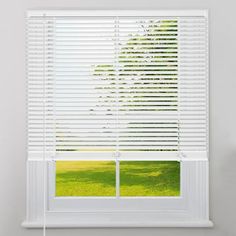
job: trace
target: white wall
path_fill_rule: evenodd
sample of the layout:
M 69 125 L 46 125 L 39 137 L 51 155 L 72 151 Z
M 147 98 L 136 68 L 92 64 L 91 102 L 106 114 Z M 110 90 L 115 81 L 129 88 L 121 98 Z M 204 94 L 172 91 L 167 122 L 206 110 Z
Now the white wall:
M 236 236 L 236 139 L 235 135 L 236 127 L 236 75 L 236 28 L 235 24 L 236 14 L 234 0 L 147 0 L 27 0 L 1 0 L 0 5 L 0 103 L 0 230 L 0 236 L 33 236 L 42 235 L 42 230 L 24 230 L 20 225 L 25 215 L 25 172 L 26 144 L 26 90 L 25 67 L 25 10 L 34 8 L 39 9 L 59 8 L 86 9 L 193 9 L 209 8 L 210 12 L 210 71 L 211 75 L 210 80 L 210 123 L 211 152 L 210 175 L 210 215 L 215 224 L 214 229 L 166 229 L 162 228 L 150 229 L 97 229 L 49 230 L 48 236 L 80 235 L 87 236 L 94 235 L 111 236 L 122 235 L 138 236 L 142 235 L 175 236 Z

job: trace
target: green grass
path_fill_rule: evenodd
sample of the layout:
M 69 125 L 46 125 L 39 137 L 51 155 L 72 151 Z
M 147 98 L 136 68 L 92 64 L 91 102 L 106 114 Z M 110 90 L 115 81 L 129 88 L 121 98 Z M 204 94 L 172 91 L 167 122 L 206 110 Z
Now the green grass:
M 171 161 L 121 161 L 120 164 L 120 192 L 121 196 L 180 196 L 180 166 L 179 162 Z
M 171 161 L 120 161 L 120 192 L 121 196 L 179 196 L 180 192 L 180 166 L 179 162 Z M 116 193 L 115 188 L 115 162 L 111 161 L 56 161 L 56 196 L 115 196 Z
M 116 192 L 115 187 L 115 162 L 111 161 L 56 161 L 56 196 L 115 196 Z

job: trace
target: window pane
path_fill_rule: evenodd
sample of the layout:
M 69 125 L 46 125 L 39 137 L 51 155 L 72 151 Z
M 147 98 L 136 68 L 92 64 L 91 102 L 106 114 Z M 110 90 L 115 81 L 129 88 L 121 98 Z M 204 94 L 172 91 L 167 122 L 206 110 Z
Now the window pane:
M 116 192 L 115 187 L 115 162 L 111 161 L 56 161 L 56 196 L 115 196 Z
M 120 161 L 120 192 L 121 196 L 180 196 L 180 163 L 176 161 Z

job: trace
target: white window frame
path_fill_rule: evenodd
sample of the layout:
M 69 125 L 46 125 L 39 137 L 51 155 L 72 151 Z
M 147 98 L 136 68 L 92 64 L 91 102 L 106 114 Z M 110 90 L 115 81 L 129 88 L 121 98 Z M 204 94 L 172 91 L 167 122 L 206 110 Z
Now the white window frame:
M 212 227 L 213 223 L 209 220 L 208 179 L 208 161 L 181 161 L 181 195 L 177 197 L 123 197 L 119 199 L 114 198 L 86 197 L 54 197 L 52 185 L 55 179 L 51 176 L 53 172 L 51 168 L 54 168 L 52 163 L 47 163 L 47 176 L 46 174 L 48 192 L 47 201 L 46 227 L 58 228 L 95 227 Z M 34 228 L 43 227 L 44 209 L 43 205 L 44 203 L 44 162 L 29 161 L 27 165 L 28 172 L 27 177 L 27 219 L 23 222 L 23 226 L 29 228 Z
M 209 219 L 209 192 L 208 188 L 209 176 L 208 177 L 209 161 L 204 155 L 201 161 L 198 157 L 198 161 L 189 159 L 184 161 L 180 156 L 181 168 L 181 193 L 179 197 L 113 197 L 93 197 L 89 198 L 85 197 L 55 197 L 55 167 L 54 162 L 48 161 L 27 161 L 27 213 L 26 220 L 21 224 L 25 227 L 30 228 L 42 227 L 46 221 L 46 227 L 66 228 L 87 227 L 212 227 L 213 223 Z M 86 16 L 92 15 L 101 16 L 138 16 L 142 15 L 147 16 L 151 16 L 155 15 L 162 16 L 203 16 L 208 17 L 208 10 L 185 10 L 183 11 L 67 11 L 67 14 L 71 16 L 77 15 Z M 35 16 L 50 15 L 54 16 L 63 14 L 63 11 L 28 11 L 28 17 L 32 14 Z M 45 210 L 45 188 L 46 190 L 46 213 Z M 174 156 L 170 159 L 177 160 Z M 157 159 L 154 157 L 149 160 Z

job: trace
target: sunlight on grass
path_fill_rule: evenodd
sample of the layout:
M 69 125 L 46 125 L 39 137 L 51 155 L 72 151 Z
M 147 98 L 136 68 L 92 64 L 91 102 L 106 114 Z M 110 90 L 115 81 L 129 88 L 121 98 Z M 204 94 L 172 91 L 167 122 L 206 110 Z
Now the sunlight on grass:
M 120 161 L 120 192 L 121 196 L 180 196 L 180 163 L 176 161 Z
M 120 161 L 120 192 L 121 196 L 180 196 L 180 163 L 176 161 Z M 56 161 L 56 196 L 115 196 L 116 192 L 115 187 L 115 162 L 111 161 Z
M 56 196 L 115 196 L 115 162 L 111 161 L 56 161 Z

